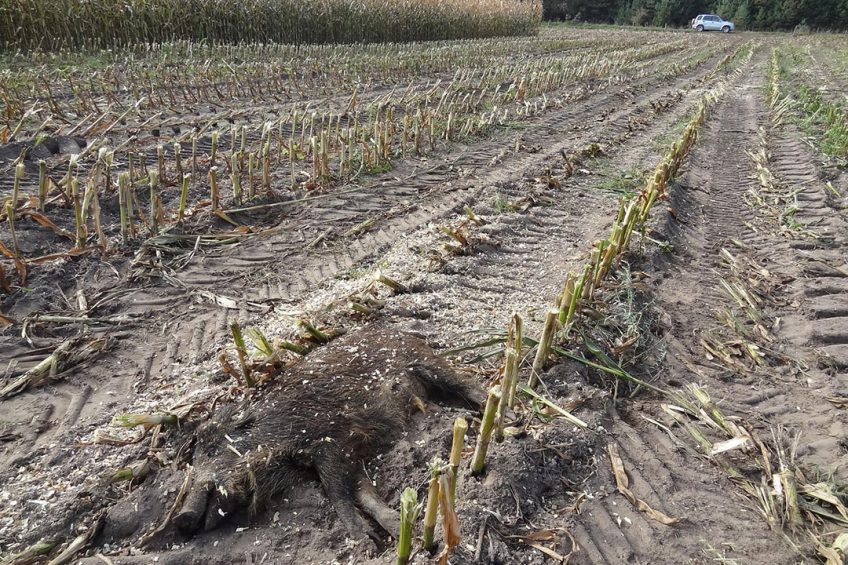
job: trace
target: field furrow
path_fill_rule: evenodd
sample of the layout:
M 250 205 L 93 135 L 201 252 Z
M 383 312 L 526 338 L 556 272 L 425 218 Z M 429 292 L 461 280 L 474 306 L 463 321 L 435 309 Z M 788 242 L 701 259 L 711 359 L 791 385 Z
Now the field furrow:
M 371 485 L 340 488 L 362 510 L 374 510 L 366 490 L 396 510 L 407 486 L 426 496 L 433 458 L 448 459 L 451 427 L 458 416 L 471 423 L 458 474 L 456 509 L 461 542 L 451 550 L 450 563 L 813 563 L 845 528 L 848 359 L 848 278 L 845 162 L 832 138 L 842 63 L 820 57 L 811 48 L 844 54 L 844 41 L 826 36 L 792 37 L 546 27 L 536 37 L 404 44 L 321 46 L 165 44 L 91 55 L 64 53 L 65 68 L 45 59 L 38 67 L 10 54 L 0 90 L 0 193 L 7 202 L 0 217 L 0 348 L 0 555 L 11 556 L 48 539 L 53 556 L 80 534 L 92 533 L 74 553 L 78 563 L 395 563 L 396 541 L 375 517 L 371 539 L 353 537 L 332 478 L 349 462 Z M 475 386 L 506 386 L 513 367 L 527 385 L 501 416 L 506 438 L 492 443 L 480 477 L 465 469 L 481 430 L 480 408 L 414 396 L 391 426 L 377 386 L 363 408 L 369 415 L 339 432 L 336 421 L 358 411 L 345 370 L 387 349 L 361 345 L 387 328 L 418 335 Z M 283 490 L 256 483 L 278 440 L 317 431 L 321 440 L 288 454 L 298 473 L 273 475 Z M 246 464 L 255 511 L 222 505 L 234 467 L 206 476 L 207 456 Z M 231 431 L 223 454 L 210 452 L 204 432 L 219 413 L 255 433 L 260 446 L 246 450 Z M 255 421 L 229 410 L 242 400 L 276 405 L 315 389 L 302 411 L 265 412 Z M 380 440 L 393 441 L 367 457 L 351 447 L 329 472 L 335 442 Z M 223 522 L 207 531 L 189 532 L 183 511 L 197 505 L 200 496 L 205 523 Z M 343 332 L 344 359 L 321 366 Z M 167 422 L 127 428 L 124 422 L 153 415 Z M 552 325 L 551 349 L 538 354 L 546 325 Z M 522 320 L 524 342 L 511 341 L 517 318 Z M 816 76 L 834 88 L 809 91 Z M 320 373 L 339 368 L 341 384 Z M 290 375 L 305 376 L 281 394 Z M 410 563 L 431 562 L 420 549 Z M 403 370 L 429 370 L 417 361 Z

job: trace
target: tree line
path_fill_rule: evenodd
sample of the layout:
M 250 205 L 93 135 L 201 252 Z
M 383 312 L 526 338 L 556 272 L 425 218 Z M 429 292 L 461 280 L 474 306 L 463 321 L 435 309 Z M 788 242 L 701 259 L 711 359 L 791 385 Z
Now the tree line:
M 703 13 L 713 13 L 733 21 L 738 29 L 765 30 L 787 30 L 806 25 L 811 29 L 834 30 L 848 29 L 848 0 L 543 0 L 544 16 L 546 20 L 572 20 L 627 25 L 673 27 L 685 26 L 697 15 Z

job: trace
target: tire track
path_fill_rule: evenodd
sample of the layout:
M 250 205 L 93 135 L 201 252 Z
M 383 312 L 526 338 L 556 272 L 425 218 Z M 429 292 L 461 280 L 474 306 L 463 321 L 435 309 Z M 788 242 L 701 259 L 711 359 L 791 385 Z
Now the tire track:
M 628 128 L 630 115 L 647 112 L 651 102 L 663 99 L 708 71 L 702 69 L 609 114 L 603 127 L 579 131 L 565 140 L 562 131 L 576 131 L 566 125 L 580 123 L 581 112 L 617 104 L 604 95 L 563 111 L 549 129 L 525 136 L 524 144 L 547 143 L 543 152 L 517 154 L 457 186 L 446 186 L 422 195 L 421 202 L 364 235 L 327 242 L 327 246 L 305 254 L 302 248 L 320 234 L 318 227 L 304 234 L 300 246 L 275 262 L 271 253 L 242 244 L 220 254 L 197 254 L 179 279 L 190 292 L 210 283 L 220 294 L 234 295 L 242 302 L 255 299 L 257 294 L 267 292 L 271 301 L 307 311 L 329 296 L 343 294 L 347 288 L 336 276 L 352 266 L 372 266 L 378 259 L 400 265 L 410 265 L 410 244 L 421 247 L 442 245 L 425 224 L 459 215 L 464 204 L 472 204 L 479 215 L 498 217 L 490 203 L 499 192 L 525 197 L 546 162 L 557 161 L 561 149 L 576 149 L 591 141 L 609 141 L 611 155 L 621 155 L 628 161 L 647 155 L 640 136 L 656 136 L 687 111 L 698 95 L 694 91 L 659 115 L 659 119 L 638 129 Z M 586 188 L 596 180 L 574 178 L 552 193 L 552 204 L 532 206 L 526 213 L 504 215 L 504 225 L 495 220 L 481 232 L 506 243 L 503 249 L 485 244 L 475 254 L 452 259 L 446 271 L 430 276 L 421 271 L 420 260 L 411 275 L 416 292 L 394 298 L 382 314 L 389 320 L 398 320 L 427 334 L 456 343 L 462 341 L 468 305 L 473 300 L 485 314 L 477 321 L 481 324 L 501 324 L 512 310 L 524 310 L 529 304 L 539 308 L 549 304 L 565 274 L 579 259 L 561 250 L 586 249 L 599 232 L 606 230 L 617 203 L 615 196 Z M 143 326 L 112 355 L 105 367 L 111 378 L 100 375 L 85 380 L 94 392 L 78 416 L 77 430 L 43 430 L 33 443 L 61 442 L 69 447 L 56 454 L 81 467 L 80 460 L 89 456 L 71 448 L 70 436 L 86 425 L 89 431 L 135 401 L 131 389 L 142 374 L 151 407 L 165 398 L 171 401 L 193 384 L 197 372 L 217 363 L 212 351 L 228 336 L 230 319 L 246 323 L 260 319 L 279 328 L 291 325 L 290 312 L 234 311 L 200 302 L 181 289 L 150 287 L 132 298 L 140 311 L 150 305 L 172 309 L 169 317 L 159 319 L 156 327 Z M 264 261 L 273 268 L 257 274 L 262 280 L 246 280 L 233 276 L 240 271 L 253 270 Z M 43 390 L 21 396 L 22 403 L 48 394 Z M 230 257 L 260 258 L 233 266 Z M 484 144 L 484 150 L 496 156 L 501 146 Z M 441 182 L 457 182 L 452 173 L 441 173 Z M 581 198 L 570 198 L 570 190 L 585 193 Z M 398 182 L 399 189 L 416 182 Z M 290 246 L 292 238 L 275 243 Z M 175 293 L 169 304 L 164 293 Z M 345 200 L 330 205 L 346 207 Z M 508 281 L 503 272 L 515 273 Z M 472 145 L 467 154 L 481 149 Z
M 719 284 L 729 273 L 720 252 L 723 247 L 767 270 L 776 286 L 761 308 L 781 323 L 775 330 L 780 341 L 771 346 L 784 359 L 815 359 L 815 349 L 842 346 L 841 295 L 848 287 L 843 277 L 812 275 L 809 261 L 829 263 L 841 255 L 828 252 L 845 248 L 835 237 L 819 240 L 808 250 L 795 249 L 792 241 L 778 235 L 773 219 L 766 219 L 744 204 L 748 192 L 757 189 L 744 148 L 756 147 L 758 130 L 769 121 L 760 92 L 765 74 L 765 59 L 761 52 L 752 62 L 753 70 L 720 101 L 689 159 L 689 169 L 670 191 L 670 216 L 656 228 L 674 244 L 675 252 L 671 258 L 654 255 L 649 271 L 659 306 L 671 317 L 671 329 L 667 333 L 668 367 L 663 378 L 679 382 L 697 381 L 704 385 L 725 413 L 767 426 L 783 425 L 804 434 L 798 458 L 807 466 L 841 474 L 845 468 L 845 416 L 825 399 L 838 393 L 841 379 L 812 364 L 805 368 L 781 361 L 743 373 L 706 358 L 699 340 L 704 331 L 716 327 L 715 311 L 730 300 Z M 589 524 L 577 529 L 577 542 L 587 550 L 582 563 L 619 563 L 623 555 L 635 562 L 654 562 L 652 546 L 672 547 L 680 562 L 702 562 L 705 547 L 695 541 L 701 539 L 715 548 L 732 542 L 733 552 L 724 556 L 750 562 L 795 563 L 799 556 L 781 537 L 771 534 L 753 504 L 727 498 L 737 487 L 707 471 L 691 456 L 670 445 L 668 437 L 640 417 L 643 412 L 663 422 L 659 407 L 648 402 L 637 411 L 628 411 L 609 425 L 638 495 L 673 516 L 684 515 L 693 518 L 687 525 L 658 529 L 647 544 L 621 544 L 612 552 Z M 796 138 L 776 136 L 774 173 L 788 186 L 800 188 L 798 221 L 826 227 L 835 234 L 845 231 L 832 214 L 824 215 L 826 194 L 804 158 L 797 167 L 801 146 Z M 798 301 L 809 300 L 814 326 L 797 323 Z M 595 506 L 623 503 L 613 496 L 591 502 Z

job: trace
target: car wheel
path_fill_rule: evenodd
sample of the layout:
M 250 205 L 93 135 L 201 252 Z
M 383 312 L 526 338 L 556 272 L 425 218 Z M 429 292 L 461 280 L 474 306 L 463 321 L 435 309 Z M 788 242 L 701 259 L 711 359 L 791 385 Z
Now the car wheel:
M 704 26 L 702 25 L 698 25 L 696 28 L 697 31 L 699 32 L 703 32 L 704 30 Z
M 731 30 L 729 26 L 725 26 L 722 28 L 722 32 L 726 33 L 730 33 Z

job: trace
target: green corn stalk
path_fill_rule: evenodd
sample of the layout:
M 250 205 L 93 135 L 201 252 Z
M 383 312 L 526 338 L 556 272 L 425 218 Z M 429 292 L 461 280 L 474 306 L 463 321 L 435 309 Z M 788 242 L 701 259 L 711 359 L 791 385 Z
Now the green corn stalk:
M 181 153 L 181 144 L 177 142 L 173 146 L 174 149 L 175 163 L 176 178 L 178 179 L 182 178 L 183 174 L 183 169 Z
M 215 166 L 215 164 L 217 153 L 217 149 L 219 137 L 219 133 L 217 130 L 211 133 L 211 146 L 209 162 L 211 167 Z
M 256 174 L 257 168 L 260 162 L 258 153 L 250 152 L 248 154 L 248 170 L 249 192 L 249 197 L 254 198 L 256 194 Z
M 16 209 L 19 198 L 19 194 L 20 182 L 25 174 L 25 166 L 23 162 L 19 162 L 15 167 L 14 181 L 13 184 L 12 199 L 13 209 Z
M 414 526 L 420 514 L 422 507 L 417 498 L 417 492 L 408 486 L 402 493 L 400 499 L 401 506 L 400 513 L 401 524 L 397 549 L 397 565 L 407 565 L 411 554 Z
M 511 384 L 510 389 L 506 391 L 508 407 L 512 408 L 514 404 L 516 387 L 519 377 L 523 348 L 523 321 L 519 314 L 513 314 L 512 323 L 508 332 L 507 349 L 512 349 L 515 353 L 514 365 L 511 370 L 512 370 Z
M 255 386 L 255 380 L 253 379 L 251 370 L 247 360 L 247 354 L 245 342 L 241 330 L 240 326 L 236 320 L 231 323 L 231 330 L 236 348 L 236 350 L 243 376 L 246 386 L 251 387 Z
M 532 389 L 538 384 L 539 377 L 550 354 L 550 350 L 556 331 L 558 320 L 559 310 L 553 309 L 546 313 L 543 329 L 538 343 L 536 355 L 533 363 L 530 377 L 527 385 Z
M 209 169 L 208 175 L 210 186 L 210 192 L 212 211 L 214 212 L 220 210 L 220 200 L 219 189 L 217 179 L 217 167 L 213 167 Z
M 495 385 L 489 391 L 480 431 L 471 465 L 471 473 L 473 476 L 481 474 L 484 470 L 486 457 L 495 421 L 498 405 L 502 397 L 500 385 Z
M 15 208 L 11 201 L 11 200 L 5 202 L 5 210 L 7 214 L 7 219 L 9 227 L 12 244 L 12 251 L 16 257 L 20 257 L 20 255 L 18 243 L 15 226 Z
M 152 427 L 158 425 L 176 425 L 178 422 L 178 417 L 174 414 L 167 413 L 153 414 L 142 414 L 127 413 L 113 416 L 112 425 L 123 427 L 133 427 L 142 426 L 146 428 Z
M 439 478 L 442 472 L 444 466 L 444 462 L 438 459 L 434 459 L 429 465 L 429 469 L 431 477 L 429 483 L 425 514 L 424 515 L 423 548 L 432 554 L 436 548 L 436 544 L 434 539 L 435 527 L 437 522 L 438 510 L 439 486 Z
M 298 320 L 297 325 L 301 328 L 306 331 L 310 338 L 319 343 L 324 344 L 329 343 L 331 337 L 321 331 L 307 320 Z
M 191 140 L 191 173 L 192 177 L 196 177 L 197 171 L 197 137 L 193 136 Z
M 506 415 L 506 409 L 509 405 L 510 396 L 514 398 L 514 391 L 517 384 L 517 355 L 515 350 L 508 347 L 505 351 L 503 369 L 503 397 L 498 405 L 495 436 L 496 442 L 501 443 L 504 439 L 504 431 Z

